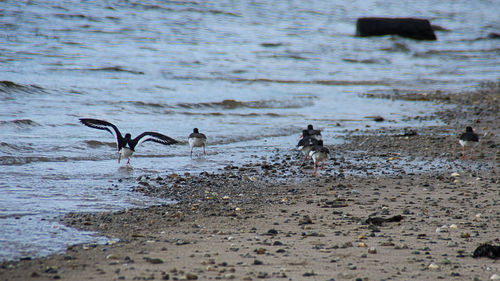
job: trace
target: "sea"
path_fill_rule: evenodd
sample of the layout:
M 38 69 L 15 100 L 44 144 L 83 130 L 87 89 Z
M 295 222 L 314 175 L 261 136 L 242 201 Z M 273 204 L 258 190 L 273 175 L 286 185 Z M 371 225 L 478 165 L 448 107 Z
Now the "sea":
M 408 117 L 429 114 L 440 107 L 430 102 L 366 98 L 368 93 L 472 91 L 485 81 L 496 81 L 500 76 L 500 40 L 492 35 L 500 33 L 500 0 L 426 0 L 410 1 L 388 0 L 309 0 L 226 0 L 206 1 L 190 0 L 152 1 L 2 0 L 0 4 L 0 261 L 36 258 L 63 251 L 70 245 L 80 243 L 106 243 L 113 239 L 63 226 L 56 219 L 69 212 L 100 212 L 172 203 L 167 199 L 151 198 L 132 191 L 140 175 L 149 174 L 215 172 L 229 164 L 238 165 L 264 157 L 277 150 L 293 150 L 302 129 L 311 124 L 322 131 L 325 144 L 341 143 L 346 130 L 436 125 L 440 122 Z M 443 30 L 436 31 L 437 41 L 420 41 L 394 36 L 356 38 L 356 19 L 369 16 L 426 18 Z M 180 144 L 169 146 L 148 142 L 138 146 L 129 166 L 118 162 L 115 140 L 109 132 L 86 127 L 79 123 L 79 118 L 95 118 L 114 123 L 121 131 L 135 136 L 145 131 L 155 131 L 179 140 Z M 208 137 L 207 156 L 197 147 L 190 158 L 187 136 L 196 127 Z M 386 121 L 374 122 L 372 116 L 382 116 Z

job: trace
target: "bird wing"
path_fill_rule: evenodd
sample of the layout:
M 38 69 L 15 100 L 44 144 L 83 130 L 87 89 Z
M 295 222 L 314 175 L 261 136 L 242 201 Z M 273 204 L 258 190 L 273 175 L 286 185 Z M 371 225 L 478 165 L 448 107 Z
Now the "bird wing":
M 115 125 L 109 122 L 102 120 L 95 119 L 89 118 L 79 118 L 80 122 L 85 125 L 92 128 L 103 130 L 105 130 L 109 132 L 113 135 L 115 136 L 117 142 L 118 148 L 119 149 L 125 145 L 124 143 L 124 139 L 119 130 Z
M 468 132 L 465 132 L 460 135 L 459 139 L 465 141 L 469 141 L 478 142 L 479 140 L 479 138 L 477 134 Z
M 129 145 L 132 150 L 134 150 L 135 146 L 136 146 L 144 142 L 151 141 L 159 143 L 165 145 L 170 145 L 178 143 L 179 142 L 172 138 L 162 134 L 155 132 L 143 132 L 135 138 L 130 141 Z

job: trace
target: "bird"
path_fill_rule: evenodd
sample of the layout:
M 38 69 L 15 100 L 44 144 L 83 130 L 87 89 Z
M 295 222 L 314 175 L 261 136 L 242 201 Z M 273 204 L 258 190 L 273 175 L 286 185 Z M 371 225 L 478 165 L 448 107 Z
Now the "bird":
M 312 124 L 309 124 L 307 127 L 308 135 L 312 138 L 318 140 L 322 140 L 321 130 L 316 130 L 314 129 Z M 298 138 L 302 138 L 304 135 L 304 131 L 306 130 L 303 130 L 303 134 Z
M 467 125 L 466 130 L 466 131 L 459 136 L 459 142 L 462 147 L 462 159 L 466 159 L 465 158 L 466 147 L 470 147 L 478 145 L 479 139 L 478 135 L 474 132 L 472 127 L 468 126 Z M 471 147 L 471 154 L 470 159 L 472 159 L 474 150 Z
M 130 133 L 126 133 L 124 137 L 116 126 L 109 122 L 102 120 L 95 119 L 89 118 L 81 118 L 79 119 L 82 124 L 92 128 L 108 131 L 116 137 L 117 146 L 119 154 L 118 163 L 120 163 L 120 157 L 127 158 L 127 164 L 130 164 L 130 158 L 135 150 L 136 146 L 144 142 L 151 141 L 165 145 L 170 145 L 178 143 L 176 140 L 160 133 L 154 132 L 144 132 L 132 139 Z
M 192 133 L 188 136 L 188 140 L 190 147 L 190 154 L 192 158 L 192 152 L 194 147 L 203 147 L 203 152 L 205 156 L 206 154 L 205 148 L 206 144 L 206 138 L 205 134 L 199 132 L 198 128 L 194 128 Z
M 314 146 L 319 142 L 315 139 L 310 136 L 308 130 L 303 130 L 302 136 L 301 134 L 302 139 L 300 139 L 297 145 L 297 148 L 304 153 L 304 160 L 302 161 L 307 161 L 309 153 Z
M 328 158 L 329 152 L 328 148 L 324 147 L 323 145 L 323 141 L 319 140 L 316 145 L 313 146 L 309 153 L 309 156 L 313 159 L 314 163 L 314 169 L 313 176 L 317 176 L 317 167 L 320 162 L 321 164 L 320 170 L 321 169 L 323 169 L 324 163 Z

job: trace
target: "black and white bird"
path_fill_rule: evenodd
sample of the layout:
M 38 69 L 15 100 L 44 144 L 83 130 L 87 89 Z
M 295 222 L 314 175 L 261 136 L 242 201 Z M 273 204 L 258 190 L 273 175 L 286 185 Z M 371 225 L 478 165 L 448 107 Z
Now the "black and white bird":
M 304 136 L 304 131 L 306 131 L 308 132 L 308 136 L 316 140 L 322 140 L 321 130 L 316 130 L 314 129 L 312 124 L 309 124 L 306 130 L 303 130 L 303 134 L 298 138 L 303 138 Z
M 190 154 L 192 157 L 193 148 L 196 147 L 203 147 L 203 152 L 205 156 L 206 154 L 205 148 L 207 139 L 206 137 L 203 133 L 199 133 L 199 132 L 198 128 L 194 128 L 192 133 L 188 136 L 188 140 L 190 147 Z
M 118 151 L 119 152 L 118 163 L 120 163 L 120 157 L 127 158 L 127 164 L 131 163 L 130 162 L 130 158 L 135 150 L 136 146 L 144 142 L 150 141 L 158 143 L 165 145 L 171 145 L 179 142 L 174 139 L 159 133 L 155 132 L 144 132 L 132 139 L 130 133 L 126 133 L 124 138 L 117 127 L 111 123 L 106 121 L 102 120 L 87 118 L 79 118 L 80 122 L 85 125 L 92 128 L 103 130 L 107 131 L 114 135 L 116 139 Z
M 324 147 L 323 145 L 323 141 L 319 140 L 316 145 L 313 146 L 309 153 L 309 156 L 313 159 L 314 163 L 314 169 L 313 176 L 316 176 L 317 172 L 317 168 L 319 164 L 320 162 L 321 164 L 320 170 L 321 169 L 323 169 L 324 163 L 324 161 L 328 160 L 329 152 L 328 148 Z
M 297 145 L 297 149 L 301 151 L 304 155 L 304 160 L 305 162 L 308 158 L 310 150 L 319 142 L 316 139 L 311 137 L 308 130 L 303 130 L 302 136 L 301 134 L 302 139 L 300 139 Z
M 465 155 L 466 151 L 465 151 L 467 147 L 471 147 L 471 154 L 470 159 L 472 159 L 474 150 L 473 147 L 477 146 L 479 142 L 479 138 L 477 134 L 475 133 L 474 132 L 472 127 L 468 126 L 467 125 L 466 130 L 466 131 L 459 136 L 459 142 L 462 147 L 462 159 L 465 159 Z

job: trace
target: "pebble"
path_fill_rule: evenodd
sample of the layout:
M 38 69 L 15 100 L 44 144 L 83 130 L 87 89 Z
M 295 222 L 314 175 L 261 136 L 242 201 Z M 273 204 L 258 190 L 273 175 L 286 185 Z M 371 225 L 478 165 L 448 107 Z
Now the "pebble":
M 363 242 L 359 242 L 361 243 L 358 243 L 358 247 L 360 247 L 365 248 L 369 246 L 365 243 Z
M 375 247 L 371 247 L 368 249 L 368 253 L 372 254 L 376 254 L 377 253 L 377 249 Z
M 500 275 L 497 274 L 493 274 L 490 278 L 490 280 L 500 280 Z
M 316 275 L 313 270 L 310 270 L 306 272 L 302 275 L 305 277 L 308 277 Z
M 427 267 L 431 270 L 438 270 L 440 268 L 439 265 L 435 264 L 436 263 L 432 263 Z
M 120 258 L 116 255 L 114 254 L 110 254 L 106 256 L 106 259 L 115 260 Z
M 198 278 L 198 276 L 192 273 L 187 273 L 185 277 L 186 280 L 197 280 Z

